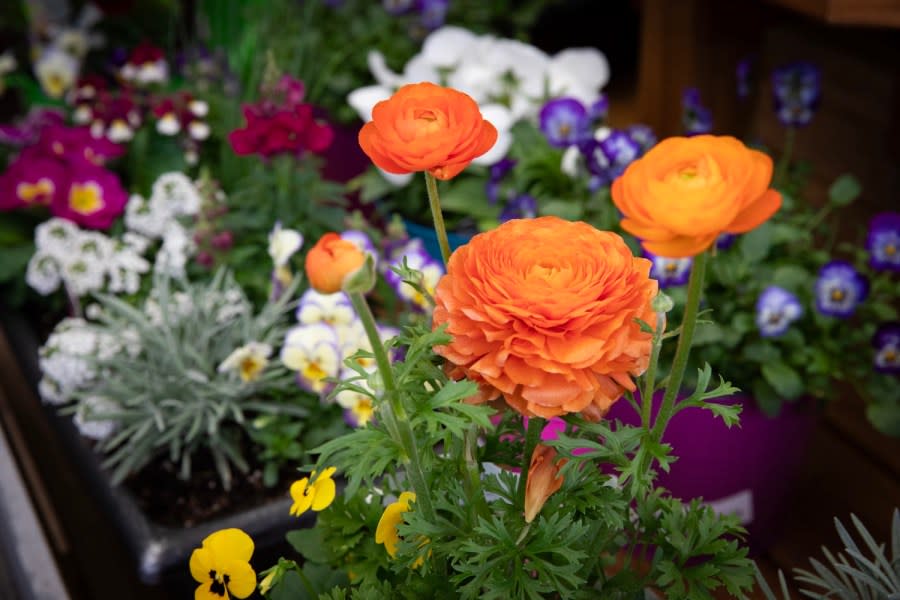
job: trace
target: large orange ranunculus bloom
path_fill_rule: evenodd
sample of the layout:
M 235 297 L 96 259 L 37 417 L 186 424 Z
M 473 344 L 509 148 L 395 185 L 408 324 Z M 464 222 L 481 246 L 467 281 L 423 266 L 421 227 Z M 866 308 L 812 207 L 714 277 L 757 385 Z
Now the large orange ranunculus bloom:
M 657 255 L 676 258 L 696 255 L 710 247 L 721 233 L 744 233 L 760 225 L 774 214 L 781 206 L 781 195 L 769 187 L 773 170 L 771 157 L 761 152 L 749 149 L 736 138 L 725 136 L 700 135 L 692 137 L 675 137 L 664 140 L 639 159 L 630 164 L 623 174 L 611 185 L 613 202 L 624 215 L 621 225 L 623 229 L 641 239 L 644 248 Z
M 497 131 L 491 123 L 483 119 L 476 102 L 469 96 L 457 90 L 425 82 L 403 86 L 390 98 L 376 104 L 373 110 L 373 120 L 363 126 L 359 134 L 359 144 L 377 166 L 388 172 L 398 174 L 427 171 L 439 179 L 446 180 L 456 176 L 475 158 L 487 152 L 496 143 Z
M 446 323 L 453 340 L 449 345 L 434 348 L 452 364 L 451 375 L 466 376 L 479 384 L 480 392 L 472 402 L 488 401 L 501 393 L 509 405 L 524 415 L 549 418 L 567 413 L 580 413 L 592 419 L 600 419 L 625 390 L 635 390 L 632 378 L 647 369 L 651 347 L 651 335 L 640 330 L 636 317 L 652 325 L 656 320 L 650 304 L 657 292 L 657 282 L 649 278 L 650 261 L 634 257 L 622 238 L 613 233 L 600 231 L 585 223 L 567 221 L 554 217 L 508 221 L 494 230 L 477 235 L 451 256 L 446 274 L 436 286 L 434 328 Z

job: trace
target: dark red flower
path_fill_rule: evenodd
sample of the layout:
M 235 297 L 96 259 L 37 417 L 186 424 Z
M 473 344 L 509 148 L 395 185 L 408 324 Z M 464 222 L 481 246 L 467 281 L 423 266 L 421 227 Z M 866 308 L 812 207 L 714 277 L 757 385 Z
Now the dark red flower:
M 259 154 L 265 157 L 283 153 L 299 155 L 308 150 L 315 153 L 320 153 L 329 147 L 335 134 L 328 124 L 316 121 L 313 117 L 311 104 L 299 104 L 293 107 L 267 111 L 256 105 L 245 105 L 243 110 L 247 126 L 229 133 L 229 140 L 235 153 L 240 155 Z

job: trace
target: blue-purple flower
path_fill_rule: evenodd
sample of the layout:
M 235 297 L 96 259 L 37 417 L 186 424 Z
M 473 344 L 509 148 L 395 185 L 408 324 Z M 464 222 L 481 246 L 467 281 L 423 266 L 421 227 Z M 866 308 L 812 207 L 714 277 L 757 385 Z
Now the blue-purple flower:
M 681 258 L 670 258 L 655 255 L 644 250 L 644 256 L 648 258 L 652 261 L 652 266 L 650 272 L 650 277 L 657 280 L 660 288 L 664 288 L 683 285 L 687 283 L 690 275 L 693 260 L 691 257 Z
M 815 283 L 815 296 L 816 306 L 819 312 L 825 315 L 839 317 L 848 317 L 853 313 L 857 305 L 865 299 L 868 293 L 868 280 L 849 263 L 845 261 L 836 260 L 830 262 L 823 266 Z
M 872 341 L 875 348 L 874 363 L 875 369 L 880 372 L 890 374 L 900 374 L 900 322 L 889 322 L 883 324 L 877 329 Z
M 873 268 L 881 270 L 900 271 L 900 214 L 889 212 L 876 215 L 870 222 L 866 243 L 866 247 L 870 254 L 870 264 Z
M 649 126 L 642 124 L 635 124 L 628 127 L 625 131 L 631 139 L 639 145 L 641 154 L 645 153 L 657 143 L 658 139 L 653 130 Z
M 791 127 L 800 127 L 809 124 L 821 99 L 821 74 L 820 69 L 811 63 L 803 62 L 795 62 L 779 68 L 773 71 L 772 84 L 775 108 L 778 119 L 783 125 Z
M 490 167 L 490 173 L 489 178 L 485 185 L 485 190 L 488 201 L 492 204 L 496 204 L 499 197 L 501 184 L 506 175 L 511 171 L 517 162 L 516 160 L 508 158 L 504 158 L 499 161 Z
M 682 100 L 682 123 L 685 135 L 690 136 L 711 133 L 713 124 L 712 121 L 712 115 L 709 109 L 702 105 L 700 98 L 700 91 L 696 88 L 688 88 L 684 90 Z
M 449 7 L 449 0 L 418 0 L 418 8 L 420 15 L 420 22 L 423 27 L 428 30 L 434 30 L 444 25 Z
M 574 98 L 564 97 L 548 101 L 542 108 L 539 115 L 540 128 L 550 144 L 555 147 L 562 148 L 581 143 L 590 137 L 590 121 L 587 111 L 582 103 Z
M 425 312 L 431 309 L 431 299 L 434 295 L 436 285 L 444 273 L 443 265 L 429 255 L 420 240 L 411 240 L 394 255 L 384 278 L 395 291 L 399 297 L 411 304 L 413 308 Z M 409 268 L 419 271 L 421 275 L 418 285 L 419 289 L 404 281 L 391 267 L 400 267 L 405 259 Z
M 527 218 L 535 218 L 537 215 L 537 201 L 535 197 L 528 194 L 520 194 L 512 199 L 508 202 L 499 216 L 499 221 L 502 223 L 512 219 Z
M 777 286 L 768 286 L 760 295 L 756 304 L 756 323 L 763 337 L 777 337 L 786 332 L 792 322 L 796 321 L 803 313 L 803 308 L 796 296 L 784 289 Z
M 730 248 L 734 243 L 737 238 L 737 235 L 723 232 L 718 237 L 716 241 L 716 248 L 720 250 L 726 250 Z
M 749 97 L 751 89 L 750 80 L 753 59 L 748 57 L 739 61 L 736 68 L 737 94 L 738 98 L 745 99 Z
M 415 0 L 382 0 L 382 5 L 386 12 L 395 15 L 400 15 L 411 11 L 413 7 L 416 3 Z
M 588 170 L 603 183 L 609 183 L 624 172 L 625 168 L 642 154 L 642 147 L 628 133 L 618 130 L 613 130 L 606 137 L 599 141 L 593 139 L 583 144 L 582 151 L 585 156 Z
M 588 109 L 588 117 L 591 122 L 595 124 L 604 122 L 608 116 L 609 108 L 609 100 L 605 94 L 600 94 L 600 96 L 592 103 Z

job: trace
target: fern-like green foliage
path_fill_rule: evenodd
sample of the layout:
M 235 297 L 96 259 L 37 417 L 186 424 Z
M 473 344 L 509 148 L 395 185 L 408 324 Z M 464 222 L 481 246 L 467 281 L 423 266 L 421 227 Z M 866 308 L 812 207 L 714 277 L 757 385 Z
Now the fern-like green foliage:
M 141 310 L 114 296 L 99 296 L 100 311 L 96 323 L 88 326 L 100 335 L 125 340 L 125 350 L 95 359 L 97 372 L 101 374 L 89 389 L 77 395 L 74 410 L 87 408 L 85 419 L 115 421 L 116 430 L 98 446 L 106 455 L 105 466 L 112 469 L 112 479 L 117 483 L 163 453 L 180 465 L 180 476 L 186 479 L 191 475 L 192 458 L 201 450 L 210 452 L 225 490 L 230 487 L 233 466 L 244 472 L 249 467 L 242 448 L 248 443 L 244 431 L 252 415 L 269 413 L 305 416 L 308 411 L 289 371 L 272 359 L 257 379 L 245 382 L 233 372 L 220 372 L 219 365 L 237 348 L 254 341 L 276 348 L 284 337 L 293 289 L 277 302 L 266 304 L 257 315 L 238 284 L 224 271 L 219 271 L 211 281 L 195 284 L 157 276 L 150 296 Z M 108 399 L 107 408 L 102 414 L 92 414 L 87 398 Z
M 799 590 L 803 596 L 815 599 L 842 600 L 900 600 L 900 510 L 895 509 L 892 518 L 891 543 L 890 557 L 888 557 L 884 544 L 879 544 L 855 515 L 850 517 L 858 535 L 859 543 L 839 519 L 835 519 L 835 525 L 845 550 L 834 555 L 828 548 L 822 547 L 825 562 L 813 558 L 809 559 L 813 570 L 795 569 L 795 581 L 804 586 Z M 757 569 L 757 581 L 767 600 L 777 600 L 776 595 Z M 783 574 L 779 571 L 780 593 L 785 600 L 790 600 L 790 594 Z

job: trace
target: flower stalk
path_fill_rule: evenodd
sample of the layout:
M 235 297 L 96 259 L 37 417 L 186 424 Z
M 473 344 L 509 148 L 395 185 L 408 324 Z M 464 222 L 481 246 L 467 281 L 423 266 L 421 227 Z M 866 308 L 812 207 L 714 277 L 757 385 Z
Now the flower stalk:
M 523 449 L 522 464 L 517 490 L 517 500 L 518 504 L 524 507 L 528 475 L 532 457 L 534 450 L 538 443 L 545 423 L 543 419 L 536 417 L 529 417 L 527 427 L 525 433 L 525 437 Z
M 674 412 L 676 398 L 681 386 L 686 368 L 697 320 L 698 311 L 704 285 L 706 266 L 709 253 L 705 251 L 695 256 L 693 267 L 688 285 L 688 290 L 686 303 L 672 368 L 668 380 L 663 401 L 651 432 L 652 437 L 659 442 L 665 429 Z M 648 397 L 642 398 L 645 413 L 648 405 L 652 405 L 652 394 Z
M 796 134 L 796 128 L 789 125 L 786 129 L 784 148 L 780 159 L 777 165 L 773 179 L 773 185 L 779 188 L 783 187 L 785 178 L 792 159 L 794 145 Z
M 434 225 L 445 267 L 449 262 L 451 251 L 441 208 L 436 178 L 430 173 L 426 171 L 424 172 L 430 207 L 433 218 Z

